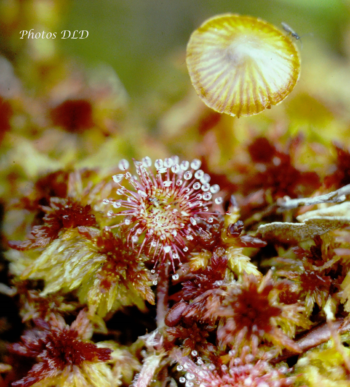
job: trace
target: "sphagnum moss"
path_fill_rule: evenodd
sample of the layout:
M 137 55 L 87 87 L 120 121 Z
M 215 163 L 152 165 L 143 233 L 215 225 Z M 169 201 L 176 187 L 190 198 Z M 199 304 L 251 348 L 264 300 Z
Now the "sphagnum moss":
M 193 86 L 204 103 L 216 112 L 195 104 L 181 110 L 186 117 L 175 116 L 176 127 L 188 126 L 188 135 L 181 133 L 182 143 L 198 140 L 188 157 L 165 157 L 168 152 L 157 136 L 147 133 L 140 140 L 119 122 L 114 122 L 111 106 L 122 110 L 125 93 L 123 87 L 115 93 L 91 86 L 84 88 L 83 73 L 61 71 L 66 61 L 51 61 L 45 71 L 39 58 L 30 63 L 30 75 L 42 76 L 43 90 L 37 97 L 17 87 L 15 75 L 8 77 L 15 92 L 12 97 L 0 96 L 0 140 L 2 148 L 1 176 L 6 183 L 2 189 L 5 212 L 4 243 L 8 245 L 9 275 L 0 289 L 11 307 L 19 311 L 25 331 L 20 340 L 18 331 L 6 356 L 0 341 L 0 386 L 123 387 L 227 387 L 348 386 L 350 369 L 347 347 L 349 343 L 350 212 L 347 200 L 349 193 L 349 152 L 346 140 L 327 145 L 316 136 L 308 144 L 302 136 L 287 138 L 284 132 L 303 113 L 294 109 L 288 124 L 286 116 L 271 114 L 268 120 L 254 121 L 255 128 L 249 127 L 249 135 L 243 142 L 237 124 L 217 112 L 235 116 L 254 115 L 283 101 L 295 86 L 300 74 L 300 59 L 298 51 L 290 36 L 268 23 L 252 17 L 227 14 L 208 19 L 193 34 L 187 47 L 187 63 Z M 321 103 L 310 105 L 312 98 L 300 98 L 295 91 L 296 105 L 308 111 Z M 333 114 L 331 129 L 340 127 L 346 118 L 338 116 L 338 105 Z M 116 166 L 116 157 L 134 157 L 135 176 L 124 158 Z M 0 334 L 16 319 L 9 315 L 8 320 L 0 319 Z M 269 238 L 260 239 L 255 231 L 263 235 L 264 224 L 270 227 Z M 151 150 L 158 158 L 141 157 Z M 259 129 L 268 125 L 265 138 Z M 298 234 L 300 227 L 308 229 Z

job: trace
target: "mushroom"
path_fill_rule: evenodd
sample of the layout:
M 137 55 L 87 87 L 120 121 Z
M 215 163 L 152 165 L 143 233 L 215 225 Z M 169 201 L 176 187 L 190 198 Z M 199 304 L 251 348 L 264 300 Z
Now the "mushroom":
M 192 83 L 197 93 L 207 106 L 218 112 L 239 117 L 253 115 L 280 103 L 293 89 L 300 75 L 300 58 L 296 47 L 291 38 L 269 23 L 257 18 L 232 14 L 224 14 L 209 19 L 193 32 L 187 47 L 187 64 Z

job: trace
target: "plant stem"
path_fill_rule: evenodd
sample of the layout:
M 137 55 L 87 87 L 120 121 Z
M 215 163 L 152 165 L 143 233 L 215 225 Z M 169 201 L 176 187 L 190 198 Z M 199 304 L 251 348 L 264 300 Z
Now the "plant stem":
M 163 327 L 165 324 L 165 317 L 168 310 L 168 302 L 169 280 L 169 275 L 170 265 L 164 263 L 160 265 L 160 271 L 158 284 L 157 289 L 157 325 L 158 329 Z

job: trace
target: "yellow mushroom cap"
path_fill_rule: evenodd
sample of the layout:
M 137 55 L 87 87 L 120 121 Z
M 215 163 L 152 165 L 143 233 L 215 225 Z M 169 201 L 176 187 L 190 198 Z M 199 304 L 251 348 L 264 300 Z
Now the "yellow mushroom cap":
M 209 19 L 193 32 L 187 47 L 187 64 L 192 83 L 198 95 L 208 106 L 216 111 L 234 116 L 253 115 L 281 102 L 293 89 L 300 75 L 300 58 L 296 46 L 290 38 L 272 25 L 262 20 L 253 17 L 234 14 L 224 14 Z

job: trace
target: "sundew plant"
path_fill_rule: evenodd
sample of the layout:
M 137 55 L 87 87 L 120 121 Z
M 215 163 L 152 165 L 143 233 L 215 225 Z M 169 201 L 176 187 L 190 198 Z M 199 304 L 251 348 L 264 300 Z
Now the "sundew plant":
M 58 31 L 72 3 L 15 0 L 1 3 L 0 43 L 0 187 L 2 211 L 0 277 L 0 387 L 319 387 L 350 386 L 350 141 L 350 93 L 350 5 L 344 2 L 341 35 L 345 44 L 336 55 L 324 46 L 320 37 L 302 47 L 300 40 L 304 38 L 285 22 L 280 26 L 256 16 L 230 12 L 211 14 L 196 22 L 184 45 L 162 62 L 166 75 L 155 65 L 149 76 L 152 88 L 135 98 L 109 65 L 87 67 L 63 50 L 57 39 L 36 39 L 18 31 Z M 161 91 L 162 87 L 173 91 L 176 97 Z M 169 71 L 178 81 L 170 81 Z M 96 53 L 105 48 L 95 46 Z

